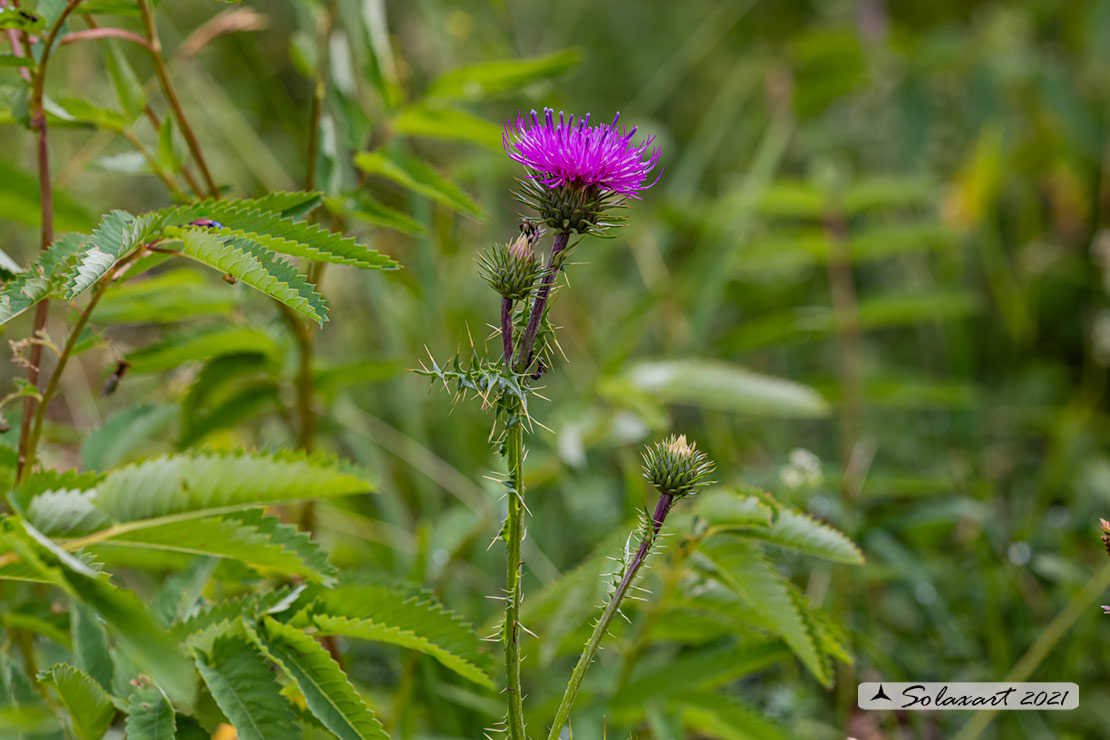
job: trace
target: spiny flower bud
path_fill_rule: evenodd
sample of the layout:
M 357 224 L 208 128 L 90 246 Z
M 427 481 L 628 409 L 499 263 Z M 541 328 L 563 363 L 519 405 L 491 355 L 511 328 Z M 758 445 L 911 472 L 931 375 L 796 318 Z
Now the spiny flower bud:
M 1110 555 L 1110 523 L 1105 519 L 1100 518 L 1099 522 L 1103 533 L 1101 539 L 1107 551 L 1108 555 Z
M 705 453 L 698 450 L 695 444 L 687 442 L 685 435 L 673 435 L 667 439 L 647 448 L 643 454 L 644 463 L 643 468 L 644 476 L 659 492 L 676 498 L 696 494 L 700 488 L 709 482 L 705 478 L 714 471 L 715 466 Z
M 505 298 L 511 300 L 523 300 L 528 296 L 541 270 L 541 264 L 536 255 L 533 248 L 543 231 L 530 223 L 522 224 L 520 236 L 510 245 L 499 244 L 479 257 L 479 266 L 484 278 L 495 291 Z

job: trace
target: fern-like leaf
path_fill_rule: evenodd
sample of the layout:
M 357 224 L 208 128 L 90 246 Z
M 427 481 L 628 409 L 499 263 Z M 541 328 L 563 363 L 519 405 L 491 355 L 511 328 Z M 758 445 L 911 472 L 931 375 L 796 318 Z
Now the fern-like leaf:
M 831 686 L 831 673 L 824 653 L 818 650 L 810 623 L 801 612 L 802 607 L 794 597 L 791 586 L 765 556 L 758 545 L 734 535 L 719 535 L 702 544 L 696 555 L 708 562 L 710 574 L 730 589 L 751 606 L 762 619 L 766 627 L 779 635 L 801 661 L 824 686 Z
M 199 219 L 208 219 L 221 225 L 206 229 L 217 236 L 248 238 L 273 251 L 295 257 L 303 257 L 311 260 L 351 265 L 367 269 L 394 269 L 397 265 L 392 259 L 358 243 L 352 238 L 330 232 L 314 224 L 288 218 L 281 214 L 266 210 L 272 203 L 263 201 L 230 201 L 208 201 L 198 204 L 179 207 L 166 212 L 167 223 L 171 225 L 184 225 Z
M 294 714 L 288 702 L 280 693 L 280 687 L 262 655 L 245 639 L 234 636 L 224 636 L 215 640 L 208 652 L 196 651 L 195 660 L 202 677 L 216 703 L 235 727 L 239 740 L 296 740 L 299 736 L 294 725 Z
M 116 522 L 120 523 L 164 517 L 188 518 L 312 498 L 326 498 L 373 491 L 375 485 L 364 472 L 357 474 L 341 469 L 337 461 L 325 456 L 289 452 L 259 453 L 216 451 L 205 451 L 157 458 L 122 467 L 108 474 L 96 488 L 96 505 Z
M 341 585 L 338 589 L 322 592 L 307 614 L 300 617 L 313 625 L 322 633 L 383 642 L 419 651 L 433 657 L 446 667 L 466 678 L 489 688 L 493 688 L 491 660 L 482 650 L 482 644 L 472 627 L 456 614 L 421 594 L 414 595 L 401 588 L 382 583 L 364 582 Z
M 38 675 L 40 682 L 51 687 L 56 693 L 70 716 L 75 731 L 82 740 L 99 740 L 106 732 L 116 712 L 110 697 L 95 680 L 82 670 L 66 663 L 59 663 Z
M 0 294 L 0 325 L 6 323 L 60 289 L 60 276 L 66 263 L 85 247 L 87 236 L 79 234 L 67 234 L 54 242 L 42 252 L 35 263 L 6 283 Z
M 183 254 L 223 272 L 299 312 L 321 324 L 326 320 L 326 310 L 322 297 L 307 287 L 307 281 L 288 265 L 280 266 L 274 258 L 268 255 L 263 258 L 259 258 L 260 250 L 247 239 L 240 237 L 223 241 L 210 229 L 189 228 L 182 233 Z
M 86 249 L 79 254 L 68 268 L 65 280 L 65 300 L 71 300 L 89 288 L 102 277 L 121 259 L 139 247 L 161 228 L 162 218 L 157 212 L 135 217 L 125 211 L 113 210 L 104 216 L 98 226 L 91 234 Z
M 109 545 L 157 549 L 214 557 L 235 559 L 253 566 L 276 571 L 288 575 L 301 576 L 327 584 L 334 583 L 337 571 L 321 548 L 306 534 L 272 516 L 267 516 L 259 509 L 225 514 L 221 517 L 206 517 L 198 520 L 174 521 L 126 532 L 101 542 L 101 546 Z
M 342 740 L 387 740 L 388 736 L 380 723 L 350 683 L 340 667 L 313 637 L 296 628 L 265 616 L 260 637 L 264 650 L 298 686 L 310 711 L 321 723 Z

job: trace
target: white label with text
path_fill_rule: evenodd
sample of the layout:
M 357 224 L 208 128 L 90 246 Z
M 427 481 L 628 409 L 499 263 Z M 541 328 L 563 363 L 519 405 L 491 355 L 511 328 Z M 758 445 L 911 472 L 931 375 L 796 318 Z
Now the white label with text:
M 1079 689 L 1076 683 L 937 682 L 865 682 L 858 685 L 858 708 L 867 710 L 949 711 L 954 710 L 974 711 L 979 710 L 1072 710 L 1078 707 Z

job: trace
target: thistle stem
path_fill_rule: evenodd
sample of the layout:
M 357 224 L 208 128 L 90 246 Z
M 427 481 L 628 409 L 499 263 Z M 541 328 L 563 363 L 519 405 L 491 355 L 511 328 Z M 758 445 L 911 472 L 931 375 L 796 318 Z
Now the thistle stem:
M 512 310 L 513 302 L 511 299 L 502 297 L 501 306 L 501 329 L 503 348 L 503 352 L 506 369 L 511 376 L 512 373 L 512 364 L 514 351 L 513 346 Z
M 546 306 L 558 269 L 558 258 L 560 254 L 567 246 L 569 239 L 569 232 L 558 232 L 554 238 L 552 248 L 547 267 L 538 287 L 527 326 L 521 340 L 517 367 L 519 372 L 524 372 L 531 365 L 533 348 L 545 310 Z
M 674 498 L 668 494 L 660 494 L 652 520 L 652 528 L 649 536 L 645 537 L 597 623 L 573 672 L 549 733 L 548 740 L 558 740 L 563 729 L 566 725 L 572 708 L 585 675 L 597 652 L 611 622 L 618 612 L 620 605 L 634 581 L 639 570 L 645 561 L 667 515 Z
M 502 634 L 505 646 L 508 720 L 509 740 L 526 740 L 523 715 L 523 699 L 521 690 L 519 636 L 519 615 L 522 598 L 521 579 L 521 548 L 523 537 L 523 479 L 524 433 L 522 421 L 518 418 L 511 421 L 506 432 L 506 451 L 509 475 L 509 496 L 506 541 L 507 560 L 506 581 L 506 611 Z

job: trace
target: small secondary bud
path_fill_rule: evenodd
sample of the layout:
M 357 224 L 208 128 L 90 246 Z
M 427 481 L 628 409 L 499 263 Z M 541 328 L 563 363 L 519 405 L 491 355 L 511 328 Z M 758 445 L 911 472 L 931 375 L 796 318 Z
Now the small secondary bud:
M 701 487 L 710 482 L 705 479 L 714 470 L 715 466 L 705 453 L 697 450 L 696 445 L 687 441 L 685 435 L 674 435 L 669 438 L 652 446 L 647 447 L 643 455 L 644 464 L 643 468 L 644 476 L 659 492 L 676 498 L 696 494 Z
M 542 232 L 539 228 L 529 222 L 521 226 L 521 233 L 511 245 L 497 245 L 479 257 L 479 265 L 485 280 L 502 296 L 510 300 L 523 300 L 528 296 L 541 271 L 541 264 L 534 251 L 534 246 Z

